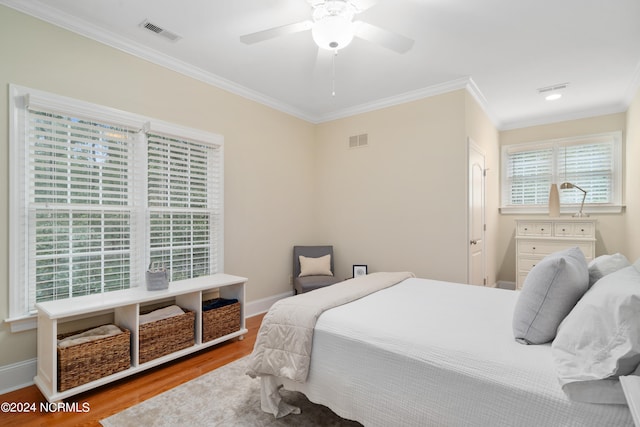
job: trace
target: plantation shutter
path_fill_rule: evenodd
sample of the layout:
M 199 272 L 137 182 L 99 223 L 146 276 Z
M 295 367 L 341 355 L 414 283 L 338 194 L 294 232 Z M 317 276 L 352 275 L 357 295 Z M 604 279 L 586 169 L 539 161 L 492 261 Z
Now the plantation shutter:
M 533 212 L 540 212 L 547 207 L 550 187 L 553 182 L 559 185 L 561 206 L 581 205 L 584 193 L 576 188 L 560 189 L 562 183 L 568 182 L 586 192 L 585 204 L 594 209 L 617 207 L 621 206 L 621 132 L 607 133 L 568 138 L 543 142 L 510 145 L 503 147 L 502 208 L 534 208 Z
M 137 133 L 134 129 L 56 112 L 30 108 L 27 113 L 28 173 L 27 183 L 28 255 L 28 307 L 31 311 L 38 302 L 121 289 L 130 287 L 134 224 L 132 220 L 133 191 L 132 152 Z
M 145 287 L 145 270 L 150 261 L 159 261 L 172 270 L 172 281 L 223 272 L 223 136 L 103 106 L 10 84 L 9 171 L 9 317 L 13 331 L 31 324 L 36 303 L 135 287 Z
M 222 248 L 218 247 L 220 241 L 222 206 L 222 155 L 220 146 L 172 136 L 150 131 L 147 135 L 148 145 L 147 155 L 148 169 L 147 183 L 148 191 L 150 251 L 150 261 L 164 264 L 170 271 L 172 280 L 179 280 L 221 272 L 221 266 L 218 261 Z
M 549 191 L 553 178 L 553 151 L 551 147 L 545 147 L 532 150 L 509 152 L 507 160 L 507 177 L 508 187 L 510 191 L 508 199 L 508 205 L 542 205 L 548 202 Z
M 560 180 L 570 182 L 587 191 L 585 203 L 611 203 L 613 195 L 614 151 L 614 141 L 605 141 L 596 143 L 564 146 L 559 149 L 558 172 Z M 581 191 L 561 191 L 561 203 L 581 203 L 583 195 Z

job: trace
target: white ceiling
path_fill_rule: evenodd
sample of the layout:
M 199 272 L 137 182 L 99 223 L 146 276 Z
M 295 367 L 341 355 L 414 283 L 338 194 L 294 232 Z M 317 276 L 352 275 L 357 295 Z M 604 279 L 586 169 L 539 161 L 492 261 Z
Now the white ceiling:
M 377 4 L 358 15 L 358 19 L 416 40 L 411 50 L 403 55 L 361 39 L 356 39 L 335 57 L 335 96 L 332 96 L 332 52 L 316 48 L 309 31 L 288 35 L 251 45 L 240 43 L 240 35 L 309 19 L 312 10 L 306 0 L 0 0 L 4 4 L 97 40 L 316 123 L 463 87 L 469 88 L 498 127 L 505 129 L 601 114 L 625 111 L 640 82 L 640 0 L 378 0 Z M 549 102 L 537 93 L 537 88 L 568 82 L 569 86 L 560 100 Z M 145 19 L 182 37 L 178 42 L 171 42 L 138 26 Z

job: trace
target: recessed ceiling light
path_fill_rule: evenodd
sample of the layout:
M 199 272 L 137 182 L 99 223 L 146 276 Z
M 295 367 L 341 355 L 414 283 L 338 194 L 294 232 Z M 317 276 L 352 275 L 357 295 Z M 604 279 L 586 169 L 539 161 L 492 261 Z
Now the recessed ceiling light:
M 545 100 L 550 101 L 558 100 L 562 97 L 562 93 L 567 87 L 570 84 L 568 83 L 562 83 L 540 88 L 537 89 L 538 93 L 543 96 L 544 96 Z

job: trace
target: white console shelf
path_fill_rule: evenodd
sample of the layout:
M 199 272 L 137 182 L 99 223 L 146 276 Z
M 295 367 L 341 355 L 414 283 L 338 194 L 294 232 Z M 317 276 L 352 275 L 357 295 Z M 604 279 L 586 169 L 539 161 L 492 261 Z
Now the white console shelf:
M 37 350 L 37 374 L 34 381 L 49 402 L 58 401 L 117 380 L 236 337 L 242 338 L 247 332 L 245 321 L 245 288 L 246 278 L 224 274 L 215 274 L 186 280 L 171 282 L 167 290 L 148 291 L 143 287 L 36 304 L 38 313 Z M 57 337 L 61 325 L 66 322 L 82 320 L 104 315 L 113 315 L 115 325 L 129 329 L 131 333 L 131 368 L 61 392 L 57 388 Z M 195 312 L 195 345 L 144 363 L 138 363 L 139 345 L 139 315 L 141 307 L 165 302 L 172 301 L 183 308 Z M 217 291 L 222 298 L 239 300 L 241 309 L 240 330 L 205 343 L 202 342 L 202 301 L 209 298 L 206 295 Z

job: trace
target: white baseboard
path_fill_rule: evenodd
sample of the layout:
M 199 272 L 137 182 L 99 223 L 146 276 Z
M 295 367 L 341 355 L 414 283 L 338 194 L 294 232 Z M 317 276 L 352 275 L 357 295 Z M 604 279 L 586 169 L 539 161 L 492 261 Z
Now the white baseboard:
M 500 280 L 496 282 L 496 287 L 503 289 L 507 289 L 514 290 L 516 289 L 516 282 L 506 281 Z
M 37 359 L 32 359 L 0 367 L 0 394 L 4 394 L 21 388 L 29 386 L 34 384 L 33 378 L 35 377 L 37 370 Z M 245 305 L 245 316 L 250 317 L 267 312 L 274 303 L 279 300 L 293 295 L 293 291 L 250 302 Z
M 251 317 L 267 312 L 272 305 L 279 300 L 293 295 L 293 291 L 288 292 L 246 303 L 245 308 L 245 317 Z
M 29 386 L 34 384 L 33 379 L 35 377 L 37 369 L 37 360 L 36 358 L 0 367 L 0 383 L 2 387 L 0 390 L 0 394 L 4 394 L 15 390 Z

